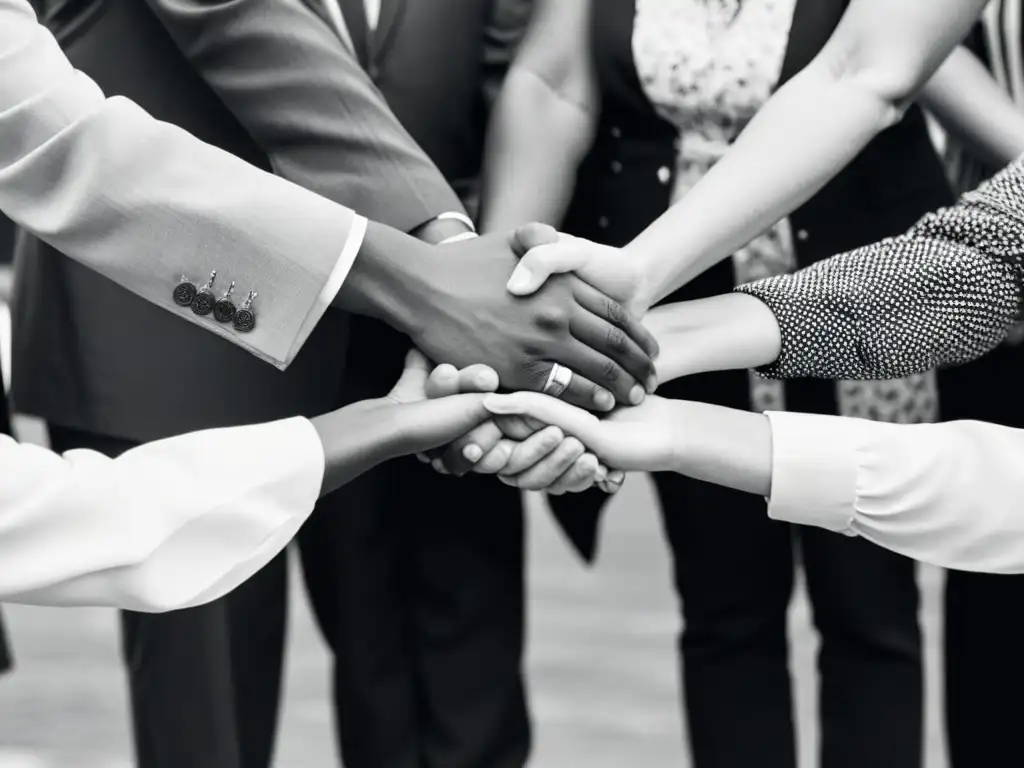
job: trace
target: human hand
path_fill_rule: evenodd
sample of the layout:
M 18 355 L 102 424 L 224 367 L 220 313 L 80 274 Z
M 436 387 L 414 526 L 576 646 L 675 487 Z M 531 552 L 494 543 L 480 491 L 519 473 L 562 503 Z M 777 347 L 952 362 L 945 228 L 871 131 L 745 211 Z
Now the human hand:
M 621 250 L 565 234 L 559 234 L 557 243 L 540 244 L 529 250 L 516 267 L 506 287 L 513 295 L 524 296 L 534 293 L 554 275 L 571 272 L 621 305 L 634 316 L 642 318 L 652 302 L 641 265 L 634 259 L 626 258 Z
M 514 297 L 505 290 L 507 279 L 517 264 L 516 250 L 556 237 L 553 229 L 533 224 L 510 235 L 490 235 L 441 246 L 429 267 L 412 276 L 415 328 L 410 332 L 414 341 L 430 358 L 460 366 L 486 362 L 498 373 L 502 385 L 510 389 L 543 390 L 556 362 L 575 372 L 561 398 L 589 409 L 608 410 L 617 402 L 637 403 L 656 386 L 652 359 L 657 353 L 656 341 L 621 305 L 573 275 L 556 276 L 528 297 Z
M 497 417 L 517 417 L 557 427 L 565 434 L 577 438 L 605 464 L 627 471 L 661 471 L 675 469 L 681 437 L 673 427 L 673 421 L 678 419 L 677 409 L 679 403 L 656 396 L 649 396 L 638 406 L 620 408 L 604 417 L 599 417 L 551 397 L 535 393 L 520 392 L 505 395 L 489 394 L 484 401 L 485 408 Z
M 421 461 L 432 463 L 435 470 L 444 473 L 462 474 L 469 469 L 482 474 L 495 474 L 504 483 L 527 490 L 545 490 L 553 495 L 584 490 L 596 484 L 608 493 L 616 492 L 625 476 L 620 472 L 610 472 L 574 438 L 566 438 L 559 428 L 516 416 L 491 419 L 449 445 L 442 455 L 429 456 L 420 454 Z M 497 389 L 497 375 L 485 367 L 473 366 L 490 373 L 490 377 L 469 377 L 462 375 L 451 366 L 439 366 L 432 374 L 427 385 L 427 397 L 445 397 L 469 391 L 482 391 L 481 386 Z

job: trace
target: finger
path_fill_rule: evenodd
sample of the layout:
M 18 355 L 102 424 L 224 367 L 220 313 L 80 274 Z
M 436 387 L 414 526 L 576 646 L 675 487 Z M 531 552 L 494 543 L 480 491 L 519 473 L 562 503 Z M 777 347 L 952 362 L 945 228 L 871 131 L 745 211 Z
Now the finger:
M 515 485 L 524 490 L 542 490 L 550 486 L 569 470 L 573 465 L 585 452 L 584 446 L 578 439 L 569 437 L 563 440 L 549 456 L 525 471 L 514 476 Z
M 465 435 L 457 439 L 448 445 L 441 456 L 442 462 L 452 474 L 461 475 L 471 470 L 476 463 L 497 446 L 503 435 L 502 431 L 492 419 L 480 425 Z
M 581 307 L 576 310 L 570 322 L 570 331 L 573 337 L 595 352 L 599 353 L 615 363 L 618 370 L 613 373 L 611 367 L 607 366 L 607 375 L 616 377 L 614 382 L 609 382 L 609 389 L 617 393 L 615 382 L 626 381 L 630 382 L 626 395 L 630 404 L 638 405 L 651 382 L 656 384 L 655 367 L 653 361 L 622 329 Z M 634 390 L 638 385 L 642 391 L 638 393 Z
M 503 439 L 493 449 L 484 455 L 482 459 L 473 465 L 473 472 L 480 474 L 498 474 L 507 464 L 517 443 L 514 441 Z
M 604 443 L 601 421 L 591 413 L 549 396 L 531 392 L 517 392 L 510 394 L 491 394 L 484 397 L 483 404 L 488 411 L 496 416 L 518 416 L 532 418 L 550 425 L 560 427 L 565 434 L 577 437 L 593 450 Z
M 512 440 L 521 441 L 548 425 L 535 419 L 521 416 L 494 416 L 493 421 L 501 431 L 504 436 Z
M 516 445 L 506 465 L 499 473 L 505 476 L 518 475 L 534 466 L 558 449 L 564 438 L 562 431 L 557 427 L 546 427 Z
M 482 392 L 496 392 L 499 386 L 499 376 L 495 370 L 483 363 L 469 366 L 458 371 L 457 378 L 459 393 Z
M 615 395 L 603 387 L 598 386 L 594 382 L 577 372 L 573 366 L 562 363 L 572 371 L 572 375 L 566 388 L 558 395 L 558 399 L 579 407 L 591 410 L 610 411 L 615 407 L 616 401 Z M 536 364 L 540 370 L 547 371 L 544 375 L 537 377 L 541 389 L 547 385 L 554 363 L 550 361 L 540 361 Z M 591 351 L 586 346 L 573 339 L 572 346 L 577 352 L 577 359 L 584 357 L 586 352 Z
M 484 394 L 460 394 L 433 400 L 423 400 L 419 402 L 394 406 L 392 419 L 400 439 L 400 454 L 428 452 L 432 448 L 444 446 L 466 434 L 489 419 L 490 415 L 482 406 Z
M 634 377 L 648 385 L 648 393 L 653 392 L 657 385 L 656 377 L 651 385 L 650 379 L 655 372 L 653 360 L 659 354 L 659 347 L 655 337 L 636 317 L 618 302 L 581 280 L 575 280 L 573 286 L 574 294 L 579 304 L 601 319 L 621 330 L 640 352 L 633 350 L 633 356 L 625 359 L 616 358 Z M 649 369 L 644 378 L 638 378 L 645 373 L 642 369 L 632 367 L 632 362 L 642 360 Z
M 626 477 L 625 473 L 620 470 L 613 470 L 608 473 L 608 477 L 598 485 L 602 490 L 610 495 L 615 494 L 620 489 L 624 482 Z
M 553 227 L 544 223 L 533 222 L 521 226 L 512 232 L 510 239 L 510 247 L 518 258 L 524 257 L 530 249 L 543 245 L 555 243 L 559 241 L 559 232 Z
M 568 367 L 595 387 L 610 392 L 618 403 L 636 405 L 643 401 L 646 394 L 646 389 L 613 359 L 575 338 L 558 353 L 559 357 L 558 362 Z M 586 334 L 579 329 L 579 320 L 573 319 L 578 324 L 575 333 Z
M 594 485 L 598 476 L 599 461 L 593 453 L 585 453 L 574 462 L 572 466 L 547 489 L 548 494 L 559 495 L 571 492 L 575 493 L 580 492 Z
M 516 266 L 506 286 L 510 293 L 521 296 L 529 295 L 539 289 L 552 274 L 576 271 L 586 266 L 591 256 L 589 248 L 576 247 L 576 239 L 562 234 L 554 244 L 538 244 L 522 257 Z
M 399 379 L 392 388 L 389 397 L 400 402 L 414 402 L 424 399 L 426 383 L 430 369 L 430 363 L 422 353 L 413 347 L 407 354 L 403 371 Z
M 452 364 L 441 364 L 434 368 L 426 379 L 425 388 L 426 398 L 433 399 L 458 394 L 459 372 Z

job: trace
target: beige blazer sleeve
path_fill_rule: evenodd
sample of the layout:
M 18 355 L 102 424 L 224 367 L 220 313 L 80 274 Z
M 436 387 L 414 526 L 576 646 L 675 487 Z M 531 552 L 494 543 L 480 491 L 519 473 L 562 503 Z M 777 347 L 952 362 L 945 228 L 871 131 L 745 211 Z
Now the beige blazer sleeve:
M 155 120 L 131 102 L 120 98 L 106 99 L 95 83 L 72 67 L 49 32 L 38 23 L 27 0 L 0 0 L 0 209 L 16 223 L 77 260 L 146 299 L 227 338 L 278 367 L 286 368 L 323 312 L 358 251 L 366 221 L 352 211 L 201 142 L 180 129 Z M 220 267 L 219 281 L 260 286 L 255 329 L 245 334 L 175 306 L 171 295 L 182 273 L 202 283 L 212 263 Z

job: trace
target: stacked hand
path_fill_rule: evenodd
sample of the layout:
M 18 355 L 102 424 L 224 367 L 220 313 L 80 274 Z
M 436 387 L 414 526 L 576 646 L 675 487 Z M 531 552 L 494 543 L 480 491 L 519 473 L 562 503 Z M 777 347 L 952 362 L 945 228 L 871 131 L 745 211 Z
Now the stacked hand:
M 556 495 L 567 492 L 579 492 L 596 484 L 608 493 L 614 493 L 624 481 L 624 472 L 611 471 L 575 437 L 568 436 L 557 426 L 549 425 L 538 419 L 516 415 L 498 415 L 446 449 L 443 456 L 429 457 L 421 454 L 420 460 L 430 462 L 438 472 L 449 474 L 445 466 L 471 466 L 473 472 L 495 475 L 506 484 L 526 490 L 543 490 Z M 475 366 L 460 372 L 450 365 L 437 366 L 431 375 L 427 391 L 427 397 L 447 399 L 470 392 L 494 392 L 498 386 L 497 375 L 485 367 Z M 544 400 L 559 401 L 544 395 L 531 393 Z M 468 376 L 471 371 L 484 371 L 482 375 Z M 562 403 L 574 411 L 579 409 Z
M 429 269 L 417 275 L 417 286 L 410 310 L 419 322 L 411 334 L 416 345 L 433 360 L 461 367 L 483 362 L 495 370 L 503 387 L 514 390 L 544 390 L 556 362 L 574 372 L 561 396 L 567 402 L 598 410 L 610 410 L 617 402 L 637 404 L 657 385 L 652 358 L 657 354 L 657 343 L 629 311 L 600 290 L 574 275 L 556 275 L 528 295 L 518 296 L 506 291 L 506 284 L 518 262 L 518 255 L 534 245 L 554 242 L 558 234 L 548 226 L 529 225 L 511 236 L 490 235 L 438 247 Z

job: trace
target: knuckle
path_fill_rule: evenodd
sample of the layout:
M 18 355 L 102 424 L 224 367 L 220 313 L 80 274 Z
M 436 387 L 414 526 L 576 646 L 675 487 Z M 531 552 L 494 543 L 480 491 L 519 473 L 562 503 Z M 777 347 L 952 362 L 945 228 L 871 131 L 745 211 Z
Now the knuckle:
M 606 299 L 606 315 L 609 321 L 618 325 L 623 325 L 629 321 L 629 315 L 621 304 L 611 299 Z
M 620 370 L 618 366 L 614 361 L 609 360 L 601 365 L 601 376 L 604 381 L 609 382 L 616 382 L 620 377 Z
M 608 329 L 606 336 L 606 343 L 611 350 L 621 352 L 625 352 L 628 348 L 628 337 L 624 331 L 617 327 L 613 326 Z
M 566 330 L 569 323 L 569 312 L 567 307 L 557 304 L 547 303 L 538 309 L 535 315 L 535 322 L 538 328 L 551 332 L 557 332 Z

